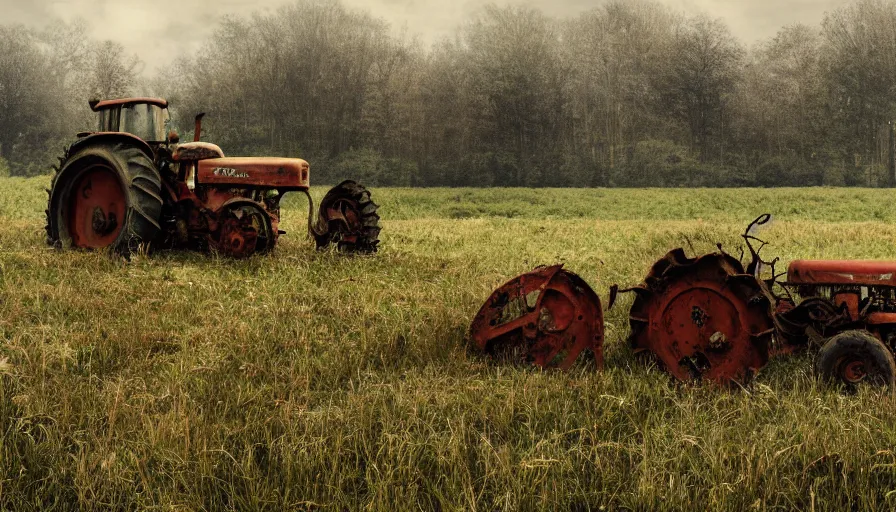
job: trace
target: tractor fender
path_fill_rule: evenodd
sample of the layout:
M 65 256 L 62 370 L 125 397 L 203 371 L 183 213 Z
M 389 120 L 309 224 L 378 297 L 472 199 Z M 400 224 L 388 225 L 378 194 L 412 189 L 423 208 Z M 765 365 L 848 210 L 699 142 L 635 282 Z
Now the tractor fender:
M 138 148 L 146 154 L 151 160 L 155 160 L 155 155 L 150 145 L 140 138 L 134 135 L 123 132 L 96 132 L 80 139 L 72 144 L 68 150 L 68 154 L 72 154 L 84 147 L 88 147 L 95 144 L 102 143 L 124 143 Z
M 242 197 L 235 197 L 226 201 L 219 207 L 214 211 L 217 213 L 231 207 L 241 205 L 250 205 L 255 207 L 263 211 L 267 214 L 268 213 L 266 208 L 263 204 L 248 198 Z

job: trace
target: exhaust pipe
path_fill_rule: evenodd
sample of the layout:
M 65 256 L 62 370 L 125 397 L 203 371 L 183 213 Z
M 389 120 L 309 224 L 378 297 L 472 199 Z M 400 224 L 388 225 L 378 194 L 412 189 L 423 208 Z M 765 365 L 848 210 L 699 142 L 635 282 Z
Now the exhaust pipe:
M 202 120 L 206 113 L 200 113 L 196 115 L 195 120 L 194 142 L 199 142 L 200 140 L 202 128 Z

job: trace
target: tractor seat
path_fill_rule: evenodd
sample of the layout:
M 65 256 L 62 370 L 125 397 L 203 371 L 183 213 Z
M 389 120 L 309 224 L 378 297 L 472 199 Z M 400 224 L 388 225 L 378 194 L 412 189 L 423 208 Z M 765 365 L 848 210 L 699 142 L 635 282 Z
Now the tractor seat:
M 206 142 L 186 142 L 178 145 L 173 154 L 172 158 L 176 161 L 195 161 L 216 158 L 224 158 L 224 153 L 218 145 Z
M 896 261 L 842 260 L 796 260 L 789 265 L 787 275 L 788 283 L 800 285 L 842 285 L 847 284 L 869 286 L 896 286 Z

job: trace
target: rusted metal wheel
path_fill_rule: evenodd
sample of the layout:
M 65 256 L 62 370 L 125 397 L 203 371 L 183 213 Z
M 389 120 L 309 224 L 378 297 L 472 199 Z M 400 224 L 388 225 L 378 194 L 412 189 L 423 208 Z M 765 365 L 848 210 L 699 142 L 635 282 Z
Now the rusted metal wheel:
M 239 202 L 223 207 L 217 214 L 218 229 L 213 235 L 211 242 L 211 247 L 218 252 L 229 257 L 238 258 L 245 258 L 257 253 L 267 252 L 273 248 L 275 240 L 270 217 L 262 208 L 249 202 Z
M 69 211 L 68 226 L 73 246 L 93 249 L 107 247 L 117 238 L 123 227 L 122 222 L 125 215 L 126 196 L 120 181 L 113 171 L 107 166 L 100 164 L 87 168 L 73 185 L 68 206 Z
M 347 180 L 331 189 L 320 203 L 317 221 L 310 228 L 319 249 L 334 243 L 341 252 L 373 253 L 378 249 L 380 228 L 379 224 L 378 205 L 371 200 L 370 193 L 366 188 L 356 182 Z
M 161 181 L 150 157 L 139 148 L 125 144 L 97 144 L 82 149 L 61 159 L 61 168 L 54 177 L 47 209 L 47 239 L 49 244 L 62 248 L 111 249 L 125 256 L 129 255 L 142 243 L 149 243 L 158 233 L 162 202 L 160 194 Z
M 569 369 L 584 350 L 590 350 L 593 354 L 598 368 L 603 366 L 603 343 L 604 327 L 600 300 L 590 287 L 578 276 L 562 269 L 562 265 L 541 267 L 532 272 L 517 277 L 496 290 L 488 299 L 476 316 L 471 326 L 471 338 L 476 349 L 497 357 L 532 364 L 546 368 Z
M 879 340 L 866 331 L 853 330 L 841 333 L 828 340 L 817 355 L 815 365 L 817 375 L 825 381 L 842 385 L 848 390 L 853 391 L 861 384 L 866 384 L 892 387 L 896 382 L 896 363 L 890 350 Z
M 681 381 L 707 380 L 722 384 L 745 383 L 768 362 L 769 347 L 774 329 L 768 302 L 755 278 L 745 273 L 742 263 L 724 252 L 708 254 L 696 259 L 687 258 L 682 249 L 675 249 L 655 264 L 642 285 L 635 288 L 636 298 L 630 313 L 630 342 L 636 353 L 651 354 L 660 366 Z

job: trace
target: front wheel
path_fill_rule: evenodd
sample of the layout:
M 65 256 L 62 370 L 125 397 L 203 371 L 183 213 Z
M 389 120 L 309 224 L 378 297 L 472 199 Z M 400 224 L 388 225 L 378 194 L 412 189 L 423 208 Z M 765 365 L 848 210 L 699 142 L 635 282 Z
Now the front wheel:
M 216 215 L 217 227 L 216 231 L 209 235 L 210 246 L 219 253 L 232 258 L 246 258 L 258 253 L 264 253 L 272 250 L 276 241 L 269 214 L 262 207 L 247 201 L 239 201 L 223 207 Z
M 896 383 L 896 363 L 891 352 L 882 342 L 865 331 L 846 331 L 835 336 L 826 342 L 816 357 L 815 367 L 817 375 L 825 381 L 841 385 L 853 392 L 859 384 L 866 383 L 873 385 L 891 387 Z

